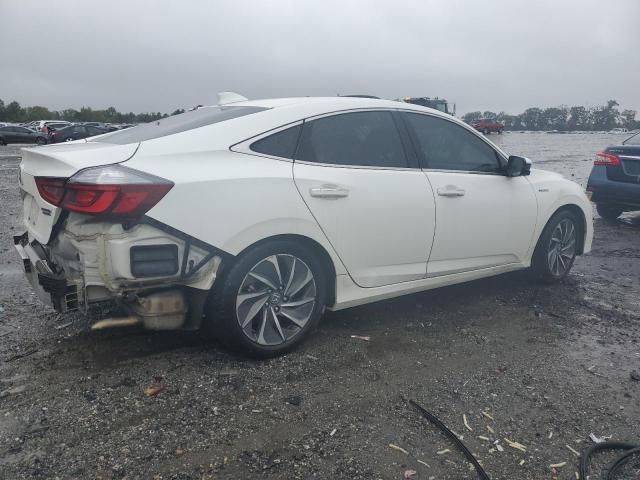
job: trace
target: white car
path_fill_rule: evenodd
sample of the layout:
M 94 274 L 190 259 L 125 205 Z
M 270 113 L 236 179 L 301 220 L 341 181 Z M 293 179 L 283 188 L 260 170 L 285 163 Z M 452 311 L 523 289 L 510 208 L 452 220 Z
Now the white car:
M 581 187 L 559 175 L 531 168 L 528 159 L 507 155 L 467 125 L 438 111 L 410 104 L 367 98 L 293 98 L 247 101 L 231 96 L 232 103 L 202 108 L 140 126 L 79 141 L 24 150 L 18 176 L 23 200 L 25 234 L 15 237 L 15 244 L 34 289 L 60 312 L 75 309 L 90 313 L 97 304 L 113 316 L 98 321 L 93 328 L 138 324 L 150 329 L 203 329 L 223 336 L 232 344 L 260 357 L 290 350 L 312 330 L 325 309 L 335 310 L 530 267 L 542 280 L 557 281 L 567 276 L 576 256 L 590 251 L 593 231 L 591 206 Z

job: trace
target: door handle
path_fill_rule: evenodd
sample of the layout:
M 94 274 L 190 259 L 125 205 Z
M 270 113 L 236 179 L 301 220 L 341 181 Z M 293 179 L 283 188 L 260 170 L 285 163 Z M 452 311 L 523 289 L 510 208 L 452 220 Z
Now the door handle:
M 439 188 L 437 190 L 438 195 L 448 197 L 460 197 L 465 195 L 465 190 L 458 187 L 454 185 L 446 185 L 445 187 Z
M 309 192 L 312 197 L 325 198 L 338 198 L 347 197 L 349 193 L 348 189 L 336 186 L 330 185 L 322 185 L 324 186 L 310 188 Z

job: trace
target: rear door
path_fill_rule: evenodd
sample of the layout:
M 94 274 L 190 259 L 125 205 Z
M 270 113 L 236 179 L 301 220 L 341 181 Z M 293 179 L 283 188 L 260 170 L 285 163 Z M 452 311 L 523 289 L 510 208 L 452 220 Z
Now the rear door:
M 390 111 L 369 110 L 333 114 L 305 121 L 294 162 L 294 179 L 301 196 L 338 254 L 353 280 L 361 287 L 374 287 L 425 278 L 426 264 L 432 244 L 435 218 L 434 198 L 429 183 L 413 158 L 407 155 L 402 131 L 398 129 L 395 114 Z
M 435 193 L 437 227 L 428 266 L 428 276 L 439 276 L 486 268 L 526 262 L 529 249 L 532 242 L 537 216 L 537 203 L 534 190 L 526 177 L 507 178 L 502 172 L 502 162 L 500 154 L 486 141 L 478 135 L 447 119 L 426 114 L 405 112 L 403 114 L 422 160 L 425 172 Z

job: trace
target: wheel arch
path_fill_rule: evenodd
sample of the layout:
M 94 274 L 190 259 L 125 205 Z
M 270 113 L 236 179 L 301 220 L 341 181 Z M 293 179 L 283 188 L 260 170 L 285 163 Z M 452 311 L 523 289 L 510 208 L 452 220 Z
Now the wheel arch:
M 328 251 L 318 242 L 310 237 L 298 234 L 279 234 L 260 239 L 252 244 L 247 246 L 235 256 L 233 260 L 226 262 L 226 266 L 224 266 L 221 275 L 223 278 L 228 268 L 234 264 L 236 259 L 240 257 L 246 252 L 258 246 L 269 242 L 287 240 L 299 243 L 318 255 L 328 284 L 328 295 L 326 301 L 326 306 L 331 306 L 335 304 L 336 300 L 337 276 L 336 267 Z
M 587 222 L 585 214 L 582 208 L 576 204 L 568 203 L 557 207 L 547 219 L 538 236 L 537 245 L 547 226 L 553 217 L 557 214 L 563 211 L 567 211 L 573 213 L 579 221 L 580 233 L 578 239 L 577 254 L 581 256 L 584 252 L 585 240 L 587 232 Z

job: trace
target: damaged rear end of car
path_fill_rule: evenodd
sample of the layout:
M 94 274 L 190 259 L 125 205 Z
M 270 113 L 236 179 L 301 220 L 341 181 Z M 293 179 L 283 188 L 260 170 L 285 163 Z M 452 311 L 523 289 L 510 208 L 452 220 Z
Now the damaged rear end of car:
M 14 237 L 14 244 L 28 278 L 41 300 L 61 313 L 77 310 L 94 320 L 93 329 L 115 326 L 139 325 L 154 330 L 199 328 L 208 291 L 213 284 L 224 253 L 209 245 L 146 215 L 174 186 L 173 182 L 126 166 L 126 161 L 135 156 L 139 143 L 120 145 L 96 141 L 75 143 L 43 148 L 24 149 L 19 174 L 25 232 Z

